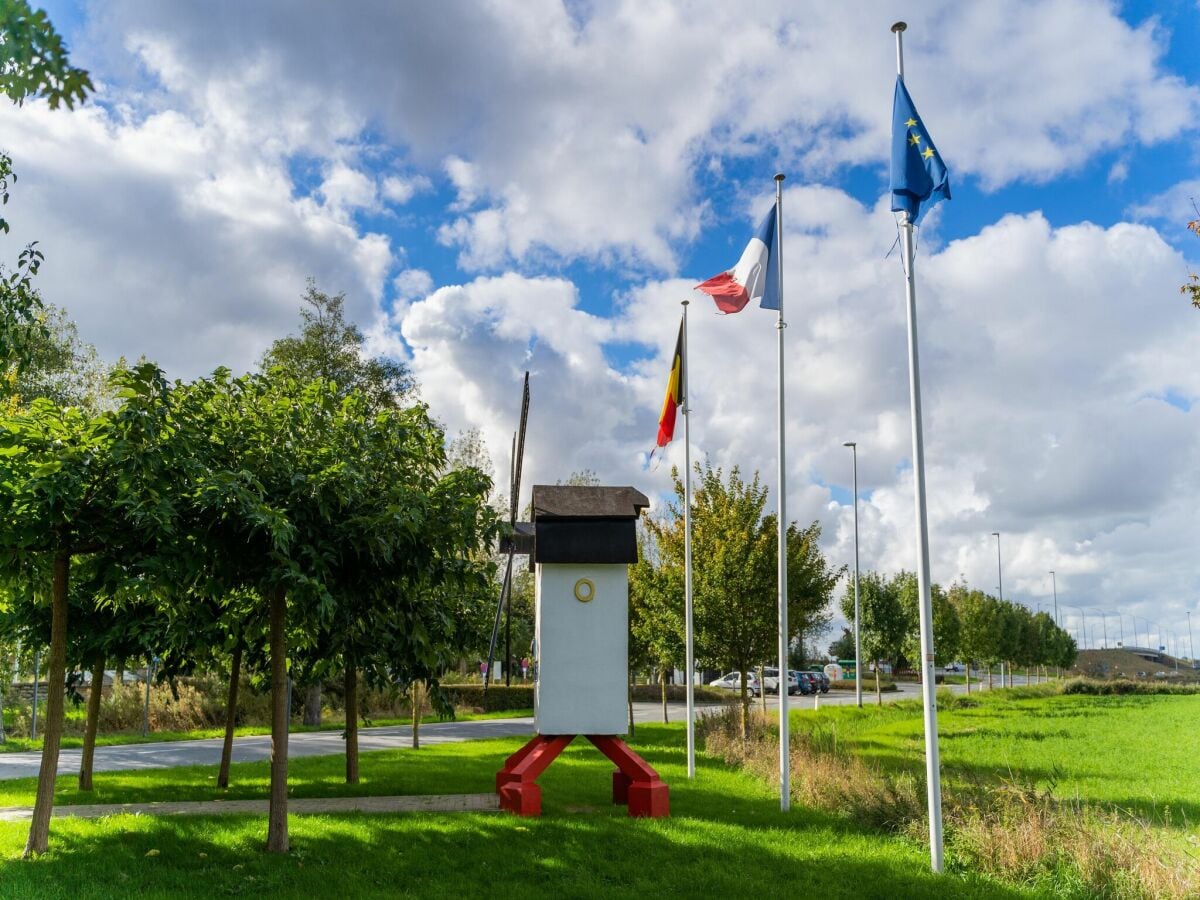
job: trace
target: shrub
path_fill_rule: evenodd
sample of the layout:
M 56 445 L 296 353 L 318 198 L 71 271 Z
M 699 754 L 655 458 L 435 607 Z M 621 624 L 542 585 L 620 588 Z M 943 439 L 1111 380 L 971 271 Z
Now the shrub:
M 533 685 L 490 685 L 485 695 L 482 684 L 460 684 L 444 685 L 440 687 L 454 707 L 476 708 L 488 712 L 533 709 Z

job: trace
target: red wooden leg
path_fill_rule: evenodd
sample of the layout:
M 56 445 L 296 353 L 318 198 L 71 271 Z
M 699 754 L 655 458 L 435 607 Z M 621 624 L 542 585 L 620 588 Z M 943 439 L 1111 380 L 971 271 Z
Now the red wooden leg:
M 614 803 L 627 803 L 630 817 L 665 817 L 669 815 L 669 787 L 659 776 L 657 772 L 619 738 L 609 735 L 588 735 L 588 739 L 618 767 L 619 771 L 614 773 L 613 784 Z M 618 789 L 619 777 L 622 788 Z
M 546 736 L 538 734 L 516 753 L 510 756 L 496 776 L 496 787 L 501 807 L 522 816 L 539 816 L 541 811 L 541 791 L 535 781 L 571 741 L 575 735 Z

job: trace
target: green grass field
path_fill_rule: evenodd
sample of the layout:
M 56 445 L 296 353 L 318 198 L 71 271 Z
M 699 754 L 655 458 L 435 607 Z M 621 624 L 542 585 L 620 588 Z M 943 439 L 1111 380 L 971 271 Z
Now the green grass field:
M 266 822 L 261 816 L 165 818 L 121 816 L 103 820 L 54 820 L 49 855 L 30 863 L 17 860 L 26 834 L 26 823 L 0 823 L 0 897 L 340 896 L 641 897 L 659 894 L 716 897 L 1089 897 L 1068 879 L 1018 887 L 975 876 L 929 874 L 926 848 L 918 842 L 866 829 L 835 815 L 799 808 L 782 815 L 773 789 L 753 777 L 701 755 L 696 782 L 685 779 L 682 726 L 639 725 L 635 745 L 672 785 L 672 816 L 665 821 L 631 820 L 608 802 L 611 766 L 584 741 L 572 746 L 543 777 L 544 816 L 536 821 L 491 813 L 315 816 L 291 818 L 293 852 L 283 859 L 262 853 Z M 978 784 L 1018 780 L 1054 784 L 1057 794 L 1116 804 L 1181 828 L 1184 814 L 1195 823 L 1200 791 L 1188 736 L 1200 710 L 1200 697 L 1033 697 L 1019 690 L 983 696 L 977 706 L 942 710 L 940 717 L 946 781 Z M 497 766 L 522 742 L 512 738 L 363 754 L 362 783 L 351 789 L 342 783 L 342 757 L 297 759 L 291 765 L 293 797 L 490 791 Z M 794 730 L 833 739 L 891 769 L 921 767 L 921 718 L 916 703 L 862 709 L 843 707 L 795 711 Z M 58 782 L 59 804 L 265 797 L 266 763 L 235 764 L 231 790 L 217 791 L 212 767 L 97 774 L 95 792 L 82 795 L 67 776 Z M 27 779 L 0 783 L 0 806 L 32 803 L 34 782 Z M 1139 759 L 1130 758 L 1130 747 L 1146 748 Z
M 950 785 L 1015 781 L 1053 789 L 1056 796 L 1115 805 L 1158 823 L 1195 827 L 1200 821 L 1200 763 L 1195 754 L 1195 729 L 1200 717 L 1200 696 L 1040 696 L 1037 688 L 971 695 L 971 705 L 939 710 L 939 736 L 944 778 Z M 906 701 L 881 708 L 831 708 L 793 713 L 793 728 L 801 732 L 818 732 L 889 769 L 923 770 L 923 727 L 918 703 Z
M 0 823 L 0 894 L 7 898 L 204 896 L 270 893 L 279 896 L 527 897 L 531 895 L 625 897 L 663 895 L 742 897 L 767 895 L 841 897 L 1023 897 L 1032 895 L 982 879 L 934 878 L 928 871 L 926 849 L 910 841 L 861 830 L 830 816 L 801 809 L 782 815 L 773 791 L 751 777 L 701 757 L 696 783 L 685 780 L 682 727 L 640 725 L 636 745 L 672 785 L 672 816 L 665 821 L 631 820 L 609 802 L 611 766 L 587 743 L 574 744 L 543 777 L 544 816 L 536 821 L 499 814 L 350 815 L 291 818 L 293 853 L 281 859 L 261 852 L 266 822 L 260 817 L 153 818 L 125 816 L 89 821 L 54 820 L 49 855 L 30 864 L 15 859 L 24 845 L 25 823 Z M 363 754 L 363 783 L 350 791 L 341 782 L 341 757 L 299 759 L 292 763 L 292 796 L 489 791 L 497 768 L 520 740 L 496 740 Z M 98 774 L 96 791 L 87 796 L 74 790 L 72 778 L 60 778 L 59 803 L 264 796 L 268 780 L 265 763 L 235 764 L 230 792 L 216 791 L 211 768 Z M 32 801 L 33 780 L 4 782 L 0 805 L 27 804 Z

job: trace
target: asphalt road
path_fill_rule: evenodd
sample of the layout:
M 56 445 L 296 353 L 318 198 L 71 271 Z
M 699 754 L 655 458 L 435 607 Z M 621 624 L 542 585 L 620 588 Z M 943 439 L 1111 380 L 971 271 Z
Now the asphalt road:
M 124 771 L 198 765 L 219 765 L 222 739 L 197 740 L 96 747 L 93 771 Z M 529 717 L 516 718 L 450 722 L 422 725 L 420 734 L 423 745 L 499 737 L 532 735 L 533 719 Z M 289 737 L 289 758 L 343 754 L 344 742 L 339 731 L 292 733 Z M 359 729 L 359 751 L 412 747 L 410 725 Z M 37 776 L 40 764 L 40 752 L 0 753 L 0 780 Z M 266 760 L 270 758 L 271 742 L 268 735 L 234 738 L 233 758 L 235 762 Z M 634 722 L 662 722 L 662 706 L 658 703 L 634 703 Z M 81 753 L 80 749 L 65 749 L 60 752 L 59 775 L 78 772 Z M 882 694 L 884 702 L 920 698 L 920 685 L 901 683 L 898 691 Z M 855 703 L 854 691 L 831 691 L 820 696 L 820 705 L 846 705 Z M 812 709 L 816 705 L 812 696 L 792 695 L 789 699 L 792 709 Z M 681 721 L 685 714 L 683 703 L 668 703 L 669 721 Z M 864 682 L 864 705 L 876 702 L 869 683 Z M 768 710 L 778 710 L 778 697 L 767 697 Z M 955 693 L 965 693 L 965 686 L 953 685 L 950 689 Z M 701 711 L 717 704 L 697 704 Z M 1021 685 L 1025 680 L 1018 676 L 1013 682 Z

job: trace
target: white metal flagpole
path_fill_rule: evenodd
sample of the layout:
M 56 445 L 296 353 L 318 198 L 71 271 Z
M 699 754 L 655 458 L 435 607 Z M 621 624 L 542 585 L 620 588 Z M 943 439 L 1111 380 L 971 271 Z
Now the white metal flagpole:
M 682 392 L 684 423 L 685 487 L 684 525 L 685 573 L 685 654 L 687 737 L 687 778 L 695 777 L 694 633 L 693 626 L 691 495 L 690 411 L 687 316 L 690 300 L 683 300 L 682 345 Z
M 774 238 L 774 247 L 779 305 L 777 326 L 778 340 L 778 493 L 777 501 L 778 527 L 778 574 L 779 658 L 778 677 L 780 764 L 780 794 L 781 810 L 786 811 L 790 808 L 790 764 L 788 698 L 789 666 L 788 656 L 789 642 L 787 607 L 787 536 L 785 430 L 786 426 L 784 365 L 785 359 L 782 248 L 782 184 L 786 176 L 781 173 L 774 176 L 776 184 L 776 232 Z M 760 687 L 765 692 L 765 684 Z
M 940 873 L 944 867 L 941 790 L 934 674 L 934 651 L 930 587 L 928 534 L 923 447 L 914 266 L 913 232 L 914 224 L 903 211 L 900 218 L 906 290 L 913 454 L 913 473 L 919 560 L 917 571 L 920 605 L 919 615 L 926 760 L 931 861 L 933 870 Z M 905 23 L 897 22 L 891 27 L 896 36 L 898 76 L 903 80 L 902 34 L 906 27 Z

